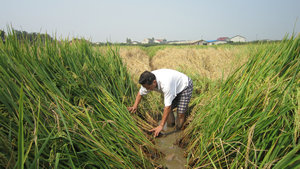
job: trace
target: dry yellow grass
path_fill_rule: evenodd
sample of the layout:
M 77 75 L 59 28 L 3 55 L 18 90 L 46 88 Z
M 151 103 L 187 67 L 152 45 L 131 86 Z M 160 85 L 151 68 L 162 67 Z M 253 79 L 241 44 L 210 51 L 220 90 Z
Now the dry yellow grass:
M 235 47 L 227 48 L 214 48 L 212 47 L 199 49 L 186 47 L 187 48 L 166 48 L 157 52 L 155 56 L 153 57 L 152 62 L 153 69 L 167 68 L 179 70 L 186 73 L 190 73 L 197 74 L 201 76 L 206 77 L 210 79 L 218 79 L 223 77 L 225 78 L 234 70 L 241 65 L 246 61 L 248 57 L 246 48 L 239 46 Z
M 247 61 L 251 52 L 249 46 L 245 45 L 241 45 L 237 46 L 228 46 L 214 47 L 198 48 L 194 46 L 179 47 L 169 46 L 157 51 L 155 55 L 151 60 L 145 51 L 138 46 L 124 46 L 118 47 L 120 56 L 126 65 L 134 81 L 137 82 L 140 75 L 143 71 L 148 70 L 149 71 L 162 68 L 166 68 L 178 70 L 183 72 L 189 74 L 199 75 L 213 80 L 222 78 L 226 78 L 233 71 Z M 108 47 L 100 47 L 96 49 L 104 53 L 107 51 Z
M 149 58 L 145 52 L 141 49 L 138 47 L 121 47 L 119 53 L 120 51 L 120 55 L 124 62 L 127 66 L 127 68 L 131 74 L 134 79 L 135 82 L 139 80 L 138 79 L 141 73 L 146 70 L 150 70 Z

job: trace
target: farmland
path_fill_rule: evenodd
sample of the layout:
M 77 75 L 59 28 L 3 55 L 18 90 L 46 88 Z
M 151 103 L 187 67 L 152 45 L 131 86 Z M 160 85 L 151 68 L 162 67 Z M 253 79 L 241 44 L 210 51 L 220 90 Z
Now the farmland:
M 154 46 L 150 47 L 134 46 L 92 46 L 82 40 L 71 44 L 67 41 L 49 40 L 32 42 L 18 39 L 11 32 L 4 43 L 0 43 L 0 73 L 1 77 L 0 88 L 0 164 L 1 168 L 154 168 L 162 165 L 156 162 L 164 155 L 155 148 L 155 139 L 147 131 L 156 125 L 161 116 L 162 103 L 159 95 L 151 93 L 140 106 L 137 114 L 130 114 L 126 107 L 133 104 L 138 87 L 137 80 L 142 71 L 163 68 L 176 69 L 189 75 L 194 80 L 194 91 L 190 105 L 190 115 L 178 144 L 186 151 L 186 168 L 297 168 L 300 164 L 299 145 L 300 123 L 299 105 L 300 95 L 299 83 L 300 55 L 300 37 L 291 37 L 275 43 L 213 46 Z

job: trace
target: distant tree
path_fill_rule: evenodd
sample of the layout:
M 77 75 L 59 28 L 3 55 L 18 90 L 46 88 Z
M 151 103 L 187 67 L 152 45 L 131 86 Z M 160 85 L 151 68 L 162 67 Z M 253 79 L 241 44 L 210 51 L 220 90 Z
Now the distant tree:
M 17 30 L 13 30 L 14 35 L 18 38 L 16 39 L 22 39 L 22 32 Z
M 126 43 L 128 44 L 132 44 L 132 40 L 130 38 L 126 38 Z
M 38 34 L 39 37 L 40 35 L 41 40 L 44 42 L 46 39 L 52 41 L 53 40 L 51 36 L 47 34 Z
M 5 42 L 5 32 L 2 30 L 0 30 L 0 37 L 3 42 Z
M 42 34 L 33 32 L 34 33 L 29 33 L 25 31 L 13 30 L 14 35 L 16 36 L 18 40 L 29 40 L 30 42 L 34 42 L 38 40 L 42 40 L 40 41 L 45 42 L 46 39 L 52 41 L 53 39 L 50 35 L 46 34 Z
M 154 38 L 153 36 L 150 40 L 149 38 L 149 43 L 152 44 L 153 44 L 155 39 Z

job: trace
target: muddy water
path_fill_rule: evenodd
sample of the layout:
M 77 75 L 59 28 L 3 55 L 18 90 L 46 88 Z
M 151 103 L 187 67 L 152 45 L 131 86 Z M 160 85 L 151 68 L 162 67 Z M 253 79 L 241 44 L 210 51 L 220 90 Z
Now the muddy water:
M 174 132 L 174 128 L 169 127 L 165 126 L 163 131 L 161 132 L 163 133 L 160 137 L 156 138 L 156 145 L 158 150 L 165 154 L 165 156 L 161 161 L 160 163 L 165 166 L 169 169 L 185 169 L 186 159 L 184 156 L 184 150 L 176 145 L 174 145 L 174 144 L 178 138 L 180 138 L 182 131 L 178 131 Z

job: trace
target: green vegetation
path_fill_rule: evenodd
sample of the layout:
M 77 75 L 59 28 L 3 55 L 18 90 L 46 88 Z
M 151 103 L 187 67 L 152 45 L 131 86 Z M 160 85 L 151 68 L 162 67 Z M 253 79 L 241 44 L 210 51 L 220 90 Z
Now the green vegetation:
M 162 50 L 162 49 L 166 48 L 166 45 L 158 45 L 154 46 L 141 46 L 141 49 L 146 52 L 146 53 L 149 57 L 149 60 L 151 60 L 155 55 L 158 50 Z
M 207 92 L 195 97 L 193 103 L 195 116 L 191 123 L 185 131 L 185 136 L 183 140 L 187 146 L 189 165 L 193 167 L 208 168 L 300 168 L 300 153 L 299 136 L 300 132 L 299 123 L 299 99 L 300 37 L 284 40 L 279 44 L 275 44 L 265 45 L 264 48 L 254 49 L 252 55 L 247 64 L 239 69 L 217 88 L 213 89 L 215 94 L 204 96 Z M 203 98 L 210 100 L 200 104 Z
M 149 94 L 140 106 L 138 115 L 129 114 L 125 106 L 131 106 L 138 90 L 119 55 L 119 49 L 113 49 L 108 45 L 103 51 L 83 40 L 76 40 L 71 43 L 50 38 L 37 36 L 33 42 L 28 36 L 17 37 L 16 32 L 10 32 L 5 39 L 5 43 L 0 42 L 0 168 L 153 168 L 158 166 L 152 158 L 159 157 L 152 143 L 153 137 L 145 132 L 158 124 L 155 120 L 160 119 L 162 104 L 160 96 L 156 94 Z M 187 165 L 192 168 L 299 168 L 300 162 L 300 114 L 299 110 L 300 90 L 299 86 L 300 52 L 300 36 L 274 43 L 252 44 L 241 46 L 250 60 L 225 79 L 211 79 L 201 76 L 187 66 L 183 70 L 194 80 L 194 91 L 191 103 L 191 115 L 188 120 L 188 125 L 180 142 L 181 146 L 186 146 L 187 158 Z M 149 55 L 149 60 L 155 59 L 156 52 L 170 46 L 162 46 L 140 47 Z M 223 53 L 231 47 L 229 44 L 216 47 Z M 209 48 L 207 47 L 175 46 L 174 48 Z M 199 58 L 195 55 L 191 63 L 197 63 Z M 129 58 L 139 54 L 129 54 Z M 211 52 L 205 55 L 212 56 Z
M 152 143 L 147 139 L 128 112 L 126 107 L 133 98 L 136 88 L 133 84 L 131 78 L 117 53 L 117 49 L 111 49 L 106 53 L 97 52 L 85 41 L 70 43 L 63 41 L 38 40 L 33 42 L 26 40 L 19 41 L 15 33 L 8 33 L 5 44 L 0 42 L 0 122 L 0 168 L 52 168 L 152 168 L 153 164 L 147 155 L 153 151 Z

